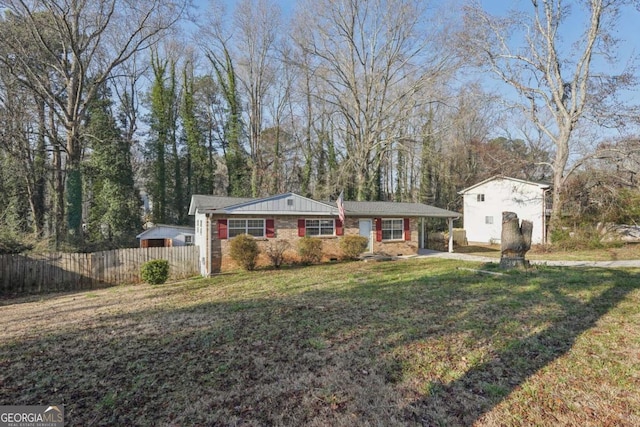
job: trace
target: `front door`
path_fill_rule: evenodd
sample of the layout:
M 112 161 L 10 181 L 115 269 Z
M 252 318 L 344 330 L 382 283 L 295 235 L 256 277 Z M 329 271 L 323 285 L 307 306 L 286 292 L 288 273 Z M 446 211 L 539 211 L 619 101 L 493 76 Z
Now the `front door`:
M 367 248 L 367 252 L 372 252 L 372 241 L 371 237 L 372 231 L 372 219 L 359 219 L 359 232 L 360 236 L 367 238 L 368 243 Z

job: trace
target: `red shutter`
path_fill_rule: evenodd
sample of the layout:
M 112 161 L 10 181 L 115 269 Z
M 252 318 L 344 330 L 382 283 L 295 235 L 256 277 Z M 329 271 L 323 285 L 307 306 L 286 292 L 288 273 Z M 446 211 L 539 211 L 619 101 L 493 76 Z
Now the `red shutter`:
M 381 242 L 382 240 L 382 219 L 380 218 L 375 218 L 376 230 L 376 240 L 377 242 Z
M 344 227 L 342 222 L 338 217 L 335 221 L 335 228 L 336 236 L 342 236 L 344 233 Z
M 305 219 L 298 219 L 298 236 L 300 237 L 304 237 L 305 235 Z
M 269 238 L 275 238 L 275 223 L 274 219 L 266 219 L 266 237 Z
M 411 239 L 410 220 L 409 218 L 404 218 L 404 240 L 406 241 L 410 241 Z
M 218 227 L 218 238 L 221 239 L 227 239 L 227 219 L 218 219 L 217 223 Z

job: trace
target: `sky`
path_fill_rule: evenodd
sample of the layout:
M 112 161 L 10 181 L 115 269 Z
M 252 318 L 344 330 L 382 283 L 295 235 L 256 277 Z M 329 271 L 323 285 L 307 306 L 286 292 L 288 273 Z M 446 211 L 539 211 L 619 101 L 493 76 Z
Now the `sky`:
M 621 40 L 620 51 L 621 52 L 620 59 L 623 60 L 634 55 L 638 55 L 640 51 L 640 33 L 638 30 L 638 23 L 640 20 L 640 12 L 636 11 L 635 12 L 623 13 L 620 20 L 618 29 L 615 31 L 615 35 Z M 529 6 L 531 0 L 479 0 L 481 5 L 490 13 L 499 15 L 504 13 L 513 8 L 521 8 Z M 285 17 L 292 15 L 296 5 L 300 0 L 274 0 L 280 7 Z M 206 11 L 210 1 L 208 0 L 193 0 L 200 13 Z M 238 0 L 222 0 L 226 5 L 228 11 L 232 11 Z M 452 7 L 457 7 L 466 2 L 463 0 L 448 0 Z M 577 32 L 579 29 L 577 26 L 572 28 Z M 571 30 L 572 27 L 568 26 L 565 30 Z M 441 3 L 436 0 L 436 4 Z
M 638 22 L 640 22 L 640 11 L 629 7 L 621 15 L 617 26 L 613 32 L 614 37 L 619 39 L 617 62 L 612 65 L 608 64 L 602 68 L 602 60 L 597 58 L 593 68 L 603 70 L 613 74 L 621 72 L 629 62 L 640 55 L 640 31 L 638 31 Z M 531 0 L 477 0 L 485 10 L 494 15 L 503 15 L 513 9 L 531 11 Z M 586 15 L 576 13 L 567 24 L 562 27 L 562 36 L 566 42 L 566 46 L 570 49 L 571 41 L 580 39 L 583 31 Z M 483 80 L 483 86 L 493 92 L 498 92 L 508 97 L 511 90 L 500 81 L 498 81 L 488 74 Z M 281 7 L 285 22 L 290 17 L 300 0 L 273 0 Z M 633 104 L 640 104 L 640 88 L 620 94 L 624 100 Z M 450 10 L 460 9 L 468 0 L 445 0 Z M 205 13 L 209 4 L 209 0 L 193 0 L 201 13 Z M 238 0 L 219 0 L 226 4 L 227 12 L 231 14 Z M 441 6 L 443 2 L 436 0 L 432 0 L 434 5 Z M 579 6 L 572 4 L 573 10 L 579 12 Z M 570 1 L 563 4 L 575 3 Z

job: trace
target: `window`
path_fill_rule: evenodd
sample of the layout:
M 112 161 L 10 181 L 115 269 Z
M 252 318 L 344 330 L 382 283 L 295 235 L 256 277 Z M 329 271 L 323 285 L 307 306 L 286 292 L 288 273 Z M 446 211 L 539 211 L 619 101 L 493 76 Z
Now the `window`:
M 305 236 L 334 236 L 334 226 L 335 224 L 333 219 L 305 219 Z
M 228 238 L 232 238 L 240 234 L 247 234 L 256 237 L 265 237 L 265 219 L 228 219 Z
M 196 223 L 196 231 L 198 235 L 202 235 L 202 220 L 197 220 Z
M 287 199 L 287 206 L 293 206 L 294 204 L 294 200 L 292 199 Z
M 491 224 L 495 223 L 493 221 L 493 216 L 485 216 L 485 224 Z
M 477 194 L 477 202 L 484 202 L 485 200 L 485 194 Z
M 402 240 L 403 238 L 404 225 L 403 219 L 383 219 L 381 224 L 382 232 L 382 240 Z
M 185 245 L 189 246 L 193 245 L 193 236 L 189 235 L 185 235 Z

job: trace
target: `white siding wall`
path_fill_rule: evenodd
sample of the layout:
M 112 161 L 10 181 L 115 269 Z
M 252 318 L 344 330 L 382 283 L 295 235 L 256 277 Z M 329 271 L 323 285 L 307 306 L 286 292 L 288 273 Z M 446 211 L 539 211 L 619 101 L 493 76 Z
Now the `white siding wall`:
M 543 190 L 534 185 L 503 179 L 490 181 L 472 189 L 464 195 L 464 227 L 469 242 L 476 242 L 487 243 L 492 242 L 499 243 L 501 238 L 502 216 L 503 211 L 515 212 L 520 220 L 526 219 L 533 222 L 532 244 L 539 244 L 543 243 L 543 229 L 544 225 L 543 208 Z M 478 194 L 484 194 L 484 201 L 478 201 Z M 487 223 L 487 217 L 491 217 L 493 221 L 492 225 Z
M 169 226 L 158 226 L 153 228 L 146 231 L 141 238 L 146 240 L 149 239 L 172 239 L 174 246 L 183 246 L 185 243 L 185 236 L 189 235 L 193 236 L 193 230 L 188 229 L 185 227 L 178 228 L 174 228 Z
M 181 233 L 176 235 L 176 236 L 172 238 L 173 246 L 185 246 L 187 245 L 186 240 L 187 240 L 187 236 L 191 236 L 191 244 L 194 244 L 193 239 L 194 241 L 194 235 L 190 233 Z
M 207 232 L 209 225 L 207 221 L 206 215 L 201 213 L 195 213 L 195 233 L 194 244 L 199 247 L 199 251 L 200 271 L 203 276 L 207 274 L 206 257 L 206 253 L 208 249 L 207 240 Z

